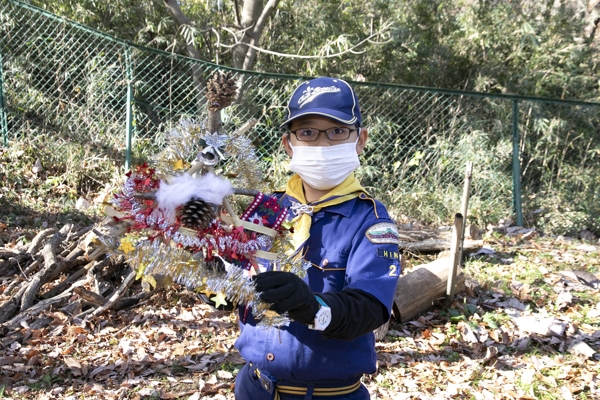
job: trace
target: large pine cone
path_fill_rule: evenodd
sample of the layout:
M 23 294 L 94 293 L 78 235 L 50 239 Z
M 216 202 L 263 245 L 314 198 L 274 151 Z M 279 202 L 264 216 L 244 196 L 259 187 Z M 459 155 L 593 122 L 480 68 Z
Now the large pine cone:
M 209 102 L 209 110 L 213 111 L 217 111 L 231 105 L 235 99 L 237 88 L 236 84 L 231 72 L 225 72 L 219 71 L 207 82 L 207 93 L 206 95 Z
M 193 196 L 192 199 L 183 205 L 180 212 L 180 220 L 183 226 L 193 229 L 198 230 L 206 229 L 210 224 L 212 220 L 217 217 L 213 205 Z

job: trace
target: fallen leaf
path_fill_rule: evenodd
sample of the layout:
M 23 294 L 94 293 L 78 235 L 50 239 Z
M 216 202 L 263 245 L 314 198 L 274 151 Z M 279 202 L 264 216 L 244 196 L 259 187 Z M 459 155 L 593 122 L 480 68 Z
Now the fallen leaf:
M 19 361 L 19 360 L 23 360 L 21 358 L 17 357 L 0 357 L 0 365 L 5 365 L 12 364 Z
M 231 372 L 227 371 L 217 371 L 217 375 L 220 379 L 229 380 L 233 379 L 233 376 Z
M 517 309 L 515 310 L 523 311 L 526 309 L 526 305 L 514 298 L 509 298 L 509 299 L 503 302 L 498 302 L 497 305 L 501 307 L 508 308 Z
M 596 352 L 588 345 L 584 342 L 582 340 L 571 345 L 568 349 L 569 353 L 577 355 L 581 355 L 586 357 L 587 358 L 593 357 Z
M 519 328 L 527 332 L 540 334 L 546 336 L 562 336 L 567 327 L 567 324 L 555 318 L 546 318 L 534 316 L 527 316 L 525 317 L 514 318 L 514 321 Z
M 65 357 L 64 360 L 65 364 L 70 367 L 72 368 L 76 368 L 81 369 L 81 365 L 80 362 L 75 359 L 71 357 Z

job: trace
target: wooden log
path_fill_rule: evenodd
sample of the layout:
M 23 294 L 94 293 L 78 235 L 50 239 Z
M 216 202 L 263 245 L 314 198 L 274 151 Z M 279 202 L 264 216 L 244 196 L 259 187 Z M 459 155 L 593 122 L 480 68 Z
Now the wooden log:
M 140 301 L 149 297 L 156 292 L 153 290 L 149 292 L 143 291 L 134 295 L 130 297 L 121 298 L 116 301 L 112 307 L 113 310 L 118 311 L 127 308 L 131 307 L 136 304 L 140 302 Z
M 444 300 L 447 286 L 449 267 L 453 260 L 449 257 L 444 257 L 423 265 L 403 276 L 399 278 L 395 299 L 395 304 L 400 315 L 399 317 L 401 322 L 405 322 L 410 321 L 436 304 Z M 463 273 L 458 273 L 455 284 L 456 292 L 464 290 L 465 286 L 465 278 Z
M 416 242 L 407 242 L 403 241 L 399 242 L 399 249 L 412 252 L 425 253 L 447 251 L 451 245 L 451 239 L 441 238 L 433 237 L 435 238 L 429 238 Z M 463 249 L 464 252 L 470 252 L 480 250 L 483 246 L 483 240 L 471 240 L 465 239 Z
M 33 260 L 29 254 L 21 254 L 10 258 L 6 261 L 0 263 L 0 276 L 6 276 L 4 275 L 14 269 L 15 270 L 20 269 L 22 272 L 22 264 L 25 264 Z
M 0 305 L 0 323 L 4 323 L 4 322 L 9 320 L 15 316 L 19 312 L 21 301 L 22 296 L 28 286 L 22 286 L 20 290 Z
M 387 322 L 378 328 L 374 331 L 376 341 L 383 341 L 385 338 L 389 330 L 390 320 L 387 321 L 389 322 Z
M 459 262 L 460 262 L 462 266 L 462 260 L 464 244 L 465 236 L 466 226 L 468 219 L 468 207 L 470 195 L 470 190 L 473 168 L 473 162 L 468 161 L 466 165 L 465 176 L 463 191 L 463 195 L 461 207 L 461 213 L 463 217 L 462 233 L 460 239 L 460 247 L 458 257 Z M 476 239 L 472 234 L 471 235 L 471 239 Z
M 89 263 L 74 272 L 69 276 L 52 289 L 45 293 L 40 296 L 41 298 L 45 299 L 53 297 L 57 295 L 63 291 L 72 284 L 87 273 L 90 269 L 96 267 L 100 268 L 101 264 L 102 265 L 108 264 L 109 260 L 107 259 L 97 262 L 96 263 L 96 259 L 103 255 L 99 248 L 93 254 L 88 257 Z
M 104 304 L 106 300 L 105 298 L 98 294 L 94 292 L 84 289 L 86 288 L 80 287 L 75 287 L 73 291 L 76 294 L 82 299 L 87 301 L 95 305 L 96 306 L 100 306 Z
M 18 250 L 4 248 L 0 248 L 0 259 L 6 259 L 20 255 L 22 255 L 22 253 Z

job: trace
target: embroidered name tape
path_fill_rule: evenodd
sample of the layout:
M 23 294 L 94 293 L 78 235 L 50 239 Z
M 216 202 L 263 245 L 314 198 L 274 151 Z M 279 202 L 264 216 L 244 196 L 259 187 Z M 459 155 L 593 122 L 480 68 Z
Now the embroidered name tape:
M 400 259 L 400 255 L 399 251 L 391 251 L 383 249 L 377 249 L 377 257 L 381 258 L 392 259 Z
M 396 225 L 392 223 L 379 223 L 372 226 L 367 230 L 365 234 L 369 241 L 373 243 L 381 243 L 398 244 L 398 231 Z

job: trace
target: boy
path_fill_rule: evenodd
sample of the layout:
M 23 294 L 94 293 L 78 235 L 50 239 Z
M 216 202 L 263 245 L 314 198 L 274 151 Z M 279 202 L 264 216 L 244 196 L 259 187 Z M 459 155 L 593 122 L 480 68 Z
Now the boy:
M 390 317 L 397 281 L 400 271 L 397 230 L 383 205 L 370 197 L 354 176 L 353 171 L 360 165 L 358 157 L 367 142 L 368 132 L 361 126 L 362 118 L 357 97 L 353 89 L 343 80 L 323 76 L 301 84 L 292 95 L 288 105 L 288 119 L 281 125 L 287 129 L 281 141 L 291 159 L 290 168 L 294 173 L 280 199 L 282 205 L 288 207 L 294 220 L 293 240 L 306 261 L 312 263 L 304 280 L 294 274 L 280 271 L 267 271 L 256 276 L 256 288 L 265 302 L 272 303 L 271 309 L 281 314 L 287 312 L 292 320 L 288 326 L 267 329 L 258 327 L 252 316 L 241 317 L 241 334 L 235 345 L 247 362 L 236 378 L 235 395 L 237 400 L 288 399 L 343 399 L 362 400 L 370 398 L 368 391 L 360 382 L 361 375 L 376 372 L 376 356 L 373 330 L 385 323 Z

